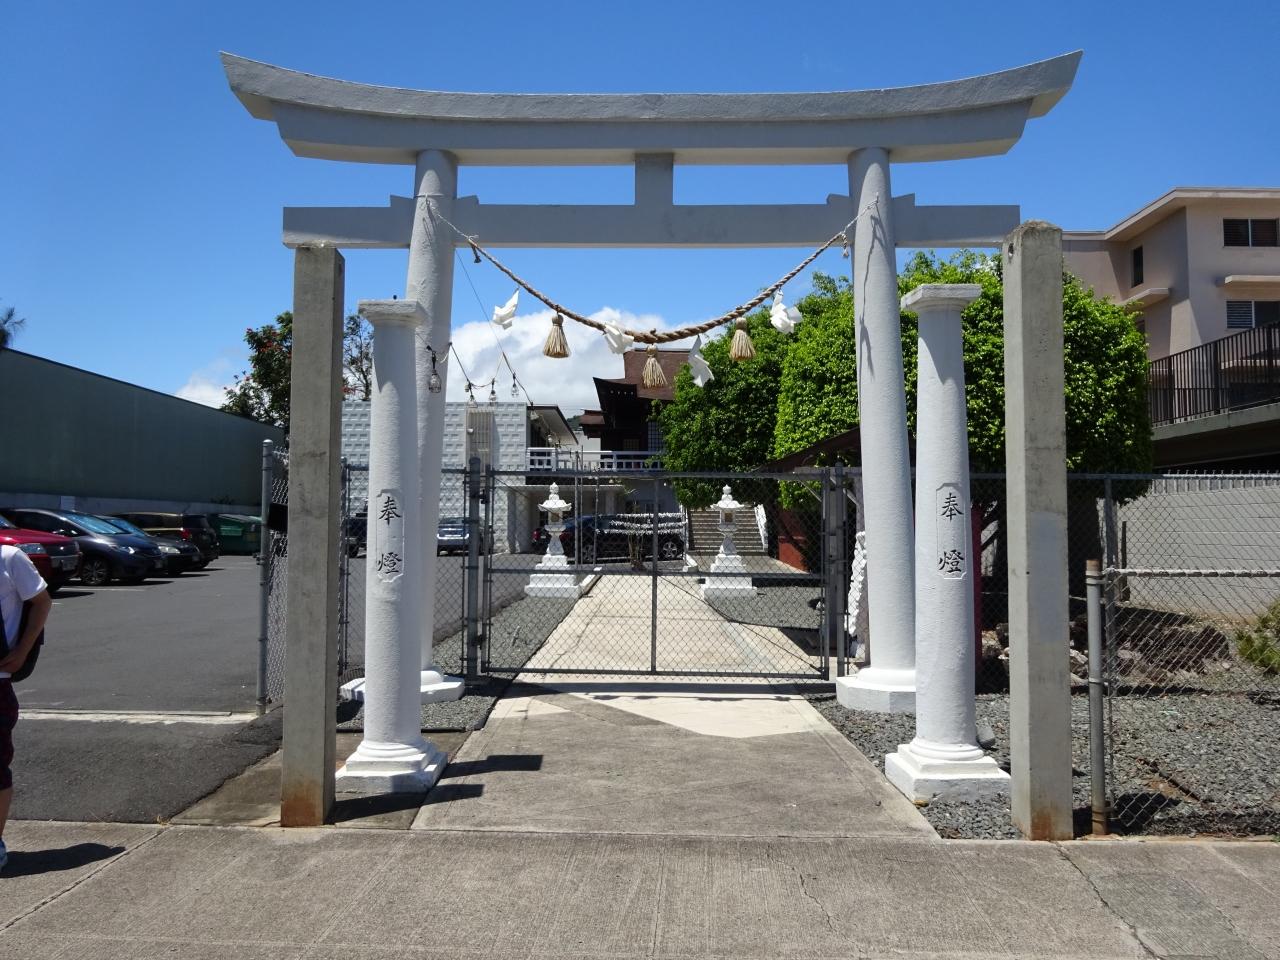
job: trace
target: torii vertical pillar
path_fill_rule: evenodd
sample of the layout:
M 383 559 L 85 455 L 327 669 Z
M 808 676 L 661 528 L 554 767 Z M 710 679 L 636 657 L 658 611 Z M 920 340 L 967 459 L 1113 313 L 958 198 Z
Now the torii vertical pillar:
M 901 308 L 916 313 L 919 320 L 915 567 L 916 585 L 916 732 L 913 740 L 885 758 L 885 776 L 913 802 L 927 802 L 937 797 L 975 798 L 1009 793 L 1009 777 L 977 744 L 975 714 L 973 611 L 974 558 L 972 549 L 967 424 L 961 312 L 982 291 L 978 284 L 924 284 L 902 297 Z
M 849 160 L 850 193 L 858 213 L 854 229 L 852 266 L 866 536 L 869 620 L 871 638 L 870 665 L 853 676 L 837 678 L 837 698 L 842 705 L 855 709 L 883 712 L 911 712 L 915 706 L 913 520 L 894 233 L 891 218 L 891 189 L 888 152 L 878 147 L 853 152 Z
M 1006 468 L 1008 537 L 1011 809 L 1014 825 L 1030 840 L 1071 839 L 1073 831 L 1072 804 L 1071 707 L 1068 628 L 1067 507 L 1061 229 L 1043 221 L 1029 221 L 1016 228 L 1006 241 L 1003 259 Z
M 463 694 L 463 679 L 445 676 L 434 664 L 434 617 L 436 593 L 437 539 L 451 318 L 454 251 L 454 237 L 449 227 L 433 214 L 433 210 L 451 220 L 457 187 L 457 160 L 451 153 L 429 149 L 418 154 L 415 179 L 415 206 L 409 250 L 406 300 L 419 302 L 426 311 L 426 322 L 415 335 L 417 411 L 416 424 L 416 461 L 421 480 L 419 518 L 407 535 L 414 536 L 419 543 L 420 568 L 414 576 L 421 601 L 417 626 L 420 646 L 420 693 L 422 702 L 457 700 Z M 441 381 L 441 390 L 432 394 L 427 385 L 434 369 Z
M 363 791 L 417 793 L 433 786 L 447 762 L 443 754 L 421 736 L 421 704 L 419 688 L 419 592 L 422 563 L 418 521 L 420 497 L 414 339 L 427 316 L 417 301 L 362 301 L 359 307 L 374 328 L 374 356 L 369 465 L 368 552 L 366 577 L 365 630 L 364 738 L 337 776 L 341 787 Z
M 334 247 L 299 247 L 295 253 L 292 372 L 290 389 L 291 419 L 289 489 L 289 575 L 287 579 L 286 664 L 280 819 L 282 826 L 316 826 L 325 823 L 334 799 L 334 761 L 336 716 L 339 504 L 342 373 L 341 353 L 344 292 L 344 258 Z

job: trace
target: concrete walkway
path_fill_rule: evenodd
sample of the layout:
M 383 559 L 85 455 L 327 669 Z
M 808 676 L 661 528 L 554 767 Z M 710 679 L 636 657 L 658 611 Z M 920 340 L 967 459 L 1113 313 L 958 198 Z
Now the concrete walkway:
M 17 822 L 8 828 L 11 862 L 0 878 L 0 960 L 131 960 L 135 958 L 313 958 L 317 960 L 455 960 L 459 958 L 1096 958 L 1280 958 L 1280 843 L 1095 842 L 1066 844 L 940 841 L 918 813 L 800 697 L 759 681 L 712 687 L 704 683 L 531 676 L 513 687 L 482 730 L 457 747 L 445 777 L 413 819 L 412 808 L 384 813 L 380 829 L 283 829 Z M 588 630 L 562 641 L 595 643 Z

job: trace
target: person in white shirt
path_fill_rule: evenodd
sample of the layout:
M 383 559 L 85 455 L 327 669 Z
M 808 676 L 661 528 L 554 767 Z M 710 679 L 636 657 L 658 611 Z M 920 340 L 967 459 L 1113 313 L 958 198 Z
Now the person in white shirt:
M 11 678 L 11 674 L 22 667 L 46 623 L 52 604 L 44 581 L 26 554 L 14 546 L 0 545 L 0 618 L 3 624 L 4 647 L 0 651 L 0 870 L 9 857 L 3 838 L 12 798 L 13 780 L 10 767 L 13 759 L 13 731 L 17 721 L 19 709 Z M 29 601 L 31 605 L 25 628 L 21 630 L 23 607 Z

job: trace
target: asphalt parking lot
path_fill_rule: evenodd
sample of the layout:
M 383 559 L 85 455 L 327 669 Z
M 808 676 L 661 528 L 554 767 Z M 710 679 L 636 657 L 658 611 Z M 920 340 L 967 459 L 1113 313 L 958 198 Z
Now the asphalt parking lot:
M 82 587 L 74 581 L 56 594 L 39 665 L 31 677 L 16 687 L 23 715 L 16 732 L 14 819 L 150 821 L 172 817 L 275 749 L 279 744 L 281 711 L 255 718 L 259 595 L 258 568 L 253 557 L 226 556 L 202 570 L 173 578 L 155 578 L 134 586 Z M 460 619 L 462 557 L 439 557 L 440 617 Z M 352 591 L 362 592 L 364 557 L 352 566 Z M 532 567 L 538 557 L 503 558 L 504 566 Z

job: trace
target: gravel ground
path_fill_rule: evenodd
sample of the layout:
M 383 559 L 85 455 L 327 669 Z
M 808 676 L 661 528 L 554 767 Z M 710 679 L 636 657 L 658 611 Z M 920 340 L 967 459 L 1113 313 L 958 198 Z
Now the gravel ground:
M 1280 703 L 1275 698 L 1195 694 L 1157 698 L 1117 697 L 1113 699 L 1114 806 L 1111 825 L 1114 832 L 1182 835 L 1195 834 L 1254 835 L 1280 832 Z M 883 771 L 884 756 L 914 736 L 914 720 L 911 716 L 851 712 L 838 705 L 831 693 L 812 694 L 813 706 Z M 941 836 L 951 838 L 1016 838 L 1007 801 L 991 800 L 979 802 L 935 801 L 922 810 Z M 1072 696 L 1073 790 L 1076 835 L 1087 833 L 1090 827 L 1088 721 L 1087 695 L 1080 693 Z M 995 740 L 990 754 L 1008 770 L 1008 695 L 980 695 L 976 704 L 979 727 L 988 726 Z

